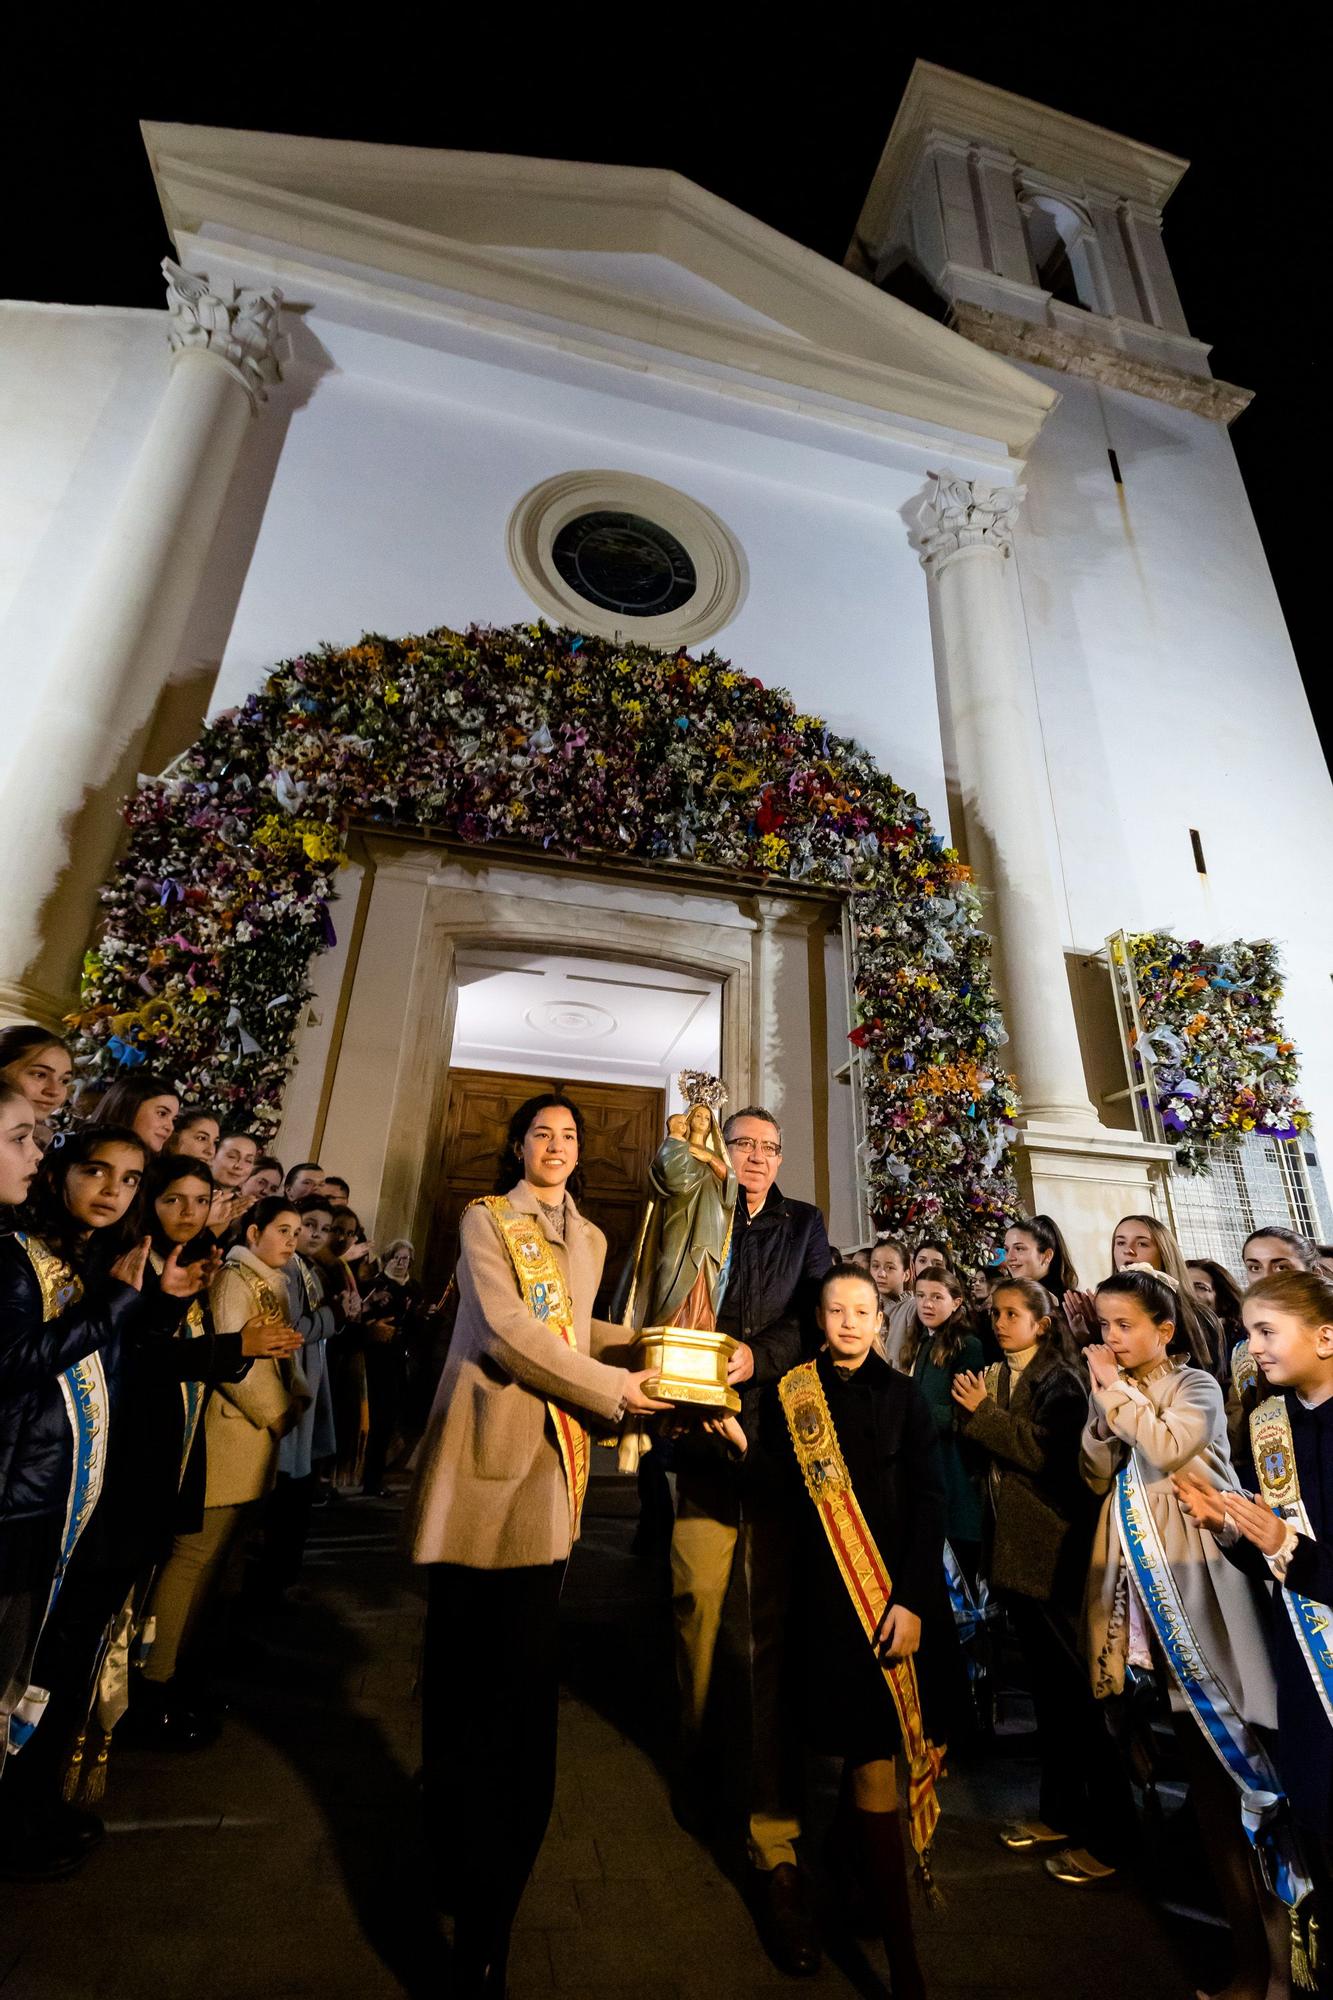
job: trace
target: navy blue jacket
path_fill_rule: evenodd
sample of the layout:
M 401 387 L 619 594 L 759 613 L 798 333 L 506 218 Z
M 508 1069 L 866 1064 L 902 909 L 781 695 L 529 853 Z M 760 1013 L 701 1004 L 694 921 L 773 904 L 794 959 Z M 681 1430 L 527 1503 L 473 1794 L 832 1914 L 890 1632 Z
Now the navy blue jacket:
M 58 1377 L 77 1361 L 116 1342 L 141 1304 L 135 1288 L 108 1277 L 93 1283 L 87 1293 L 53 1321 L 44 1321 L 41 1288 L 26 1250 L 12 1234 L 0 1235 L 0 1531 L 5 1524 L 65 1514 L 72 1466 L 72 1440 Z

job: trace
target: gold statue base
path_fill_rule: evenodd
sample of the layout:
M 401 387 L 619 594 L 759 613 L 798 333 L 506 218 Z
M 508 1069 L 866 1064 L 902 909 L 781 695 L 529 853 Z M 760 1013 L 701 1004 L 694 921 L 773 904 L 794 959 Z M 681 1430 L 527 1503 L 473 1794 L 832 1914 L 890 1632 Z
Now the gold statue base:
M 740 1396 L 726 1384 L 727 1365 L 739 1342 L 719 1332 L 685 1327 L 645 1327 L 638 1339 L 639 1365 L 651 1371 L 643 1386 L 645 1393 L 661 1401 L 739 1413 Z

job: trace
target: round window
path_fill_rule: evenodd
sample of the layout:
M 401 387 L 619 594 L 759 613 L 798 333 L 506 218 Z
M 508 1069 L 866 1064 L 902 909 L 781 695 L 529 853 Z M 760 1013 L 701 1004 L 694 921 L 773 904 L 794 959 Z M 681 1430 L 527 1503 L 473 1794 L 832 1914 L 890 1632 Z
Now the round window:
M 560 473 L 530 490 L 516 505 L 507 525 L 507 548 L 514 571 L 534 602 L 560 625 L 617 640 L 638 641 L 659 649 L 675 649 L 705 642 L 734 617 L 746 593 L 747 573 L 744 554 L 724 524 L 701 503 L 661 482 L 615 469 Z
M 693 597 L 697 588 L 696 570 L 687 550 L 668 530 L 641 515 L 599 509 L 576 516 L 561 528 L 552 542 L 551 559 L 561 578 L 583 599 L 606 610 L 636 617 L 656 617 L 678 609 Z

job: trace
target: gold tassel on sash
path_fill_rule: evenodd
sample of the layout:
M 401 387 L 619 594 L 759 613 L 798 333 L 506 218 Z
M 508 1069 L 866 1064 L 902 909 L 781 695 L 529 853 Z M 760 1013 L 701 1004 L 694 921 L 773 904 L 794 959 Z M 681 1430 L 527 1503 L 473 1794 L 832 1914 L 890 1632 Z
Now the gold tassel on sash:
M 1318 1993 L 1320 1989 L 1318 1977 L 1318 1923 L 1312 1915 L 1307 1926 L 1303 1925 L 1300 1907 L 1290 1911 L 1290 1967 L 1293 1986 L 1303 1992 Z
M 853 1491 L 815 1363 L 800 1365 L 781 1379 L 779 1394 L 800 1470 L 863 1631 L 872 1646 L 893 1593 L 890 1576 Z M 940 1813 L 935 1786 L 944 1769 L 946 1746 L 933 1744 L 926 1735 L 914 1662 L 910 1659 L 888 1662 L 877 1658 L 897 1711 L 908 1770 L 909 1823 L 920 1883 L 928 1898 L 938 1905 L 941 1900 L 930 1875 L 930 1846 Z
M 487 1207 L 509 1254 L 527 1310 L 562 1339 L 569 1348 L 577 1350 L 572 1303 L 549 1243 L 535 1217 L 514 1211 L 504 1196 L 485 1197 L 481 1205 Z M 576 1538 L 589 1476 L 591 1442 L 588 1430 L 564 1407 L 550 1399 L 547 1404 L 568 1489 L 572 1538 Z
M 62 1786 L 62 1797 L 64 1802 L 72 1804 L 77 1800 L 82 1780 L 87 1739 L 87 1728 L 79 1730 L 65 1768 Z

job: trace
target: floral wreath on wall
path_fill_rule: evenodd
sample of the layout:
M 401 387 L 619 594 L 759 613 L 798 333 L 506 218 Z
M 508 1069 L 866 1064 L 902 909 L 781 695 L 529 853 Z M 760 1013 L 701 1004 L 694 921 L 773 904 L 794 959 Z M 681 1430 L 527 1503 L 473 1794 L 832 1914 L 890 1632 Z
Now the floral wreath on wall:
M 1143 1030 L 1135 1055 L 1137 1076 L 1145 1078 L 1139 1049 L 1149 1056 L 1156 1105 L 1166 1131 L 1176 1143 L 1178 1167 L 1193 1174 L 1209 1170 L 1208 1147 L 1255 1131 L 1274 1139 L 1292 1139 L 1310 1126 L 1309 1116 L 1296 1093 L 1298 1058 L 1294 1043 L 1284 1037 L 1279 1011 L 1283 991 L 1279 953 L 1272 941 L 1235 941 L 1222 945 L 1180 941 L 1167 931 L 1130 935 L 1126 941 L 1134 973 Z
M 864 1080 L 868 1195 L 879 1227 L 945 1232 L 961 1257 L 988 1257 L 1018 1201 L 1004 1150 L 1015 1099 L 997 1056 L 1005 1037 L 991 985 L 988 942 L 967 868 L 933 831 L 927 814 L 857 747 L 711 652 L 694 659 L 577 635 L 536 623 L 321 648 L 280 665 L 243 707 L 219 715 L 165 776 L 145 781 L 127 806 L 130 848 L 104 893 L 104 932 L 85 960 L 82 1010 L 75 1018 L 85 1068 L 104 1078 L 147 1060 L 179 1080 L 191 1096 L 268 1134 L 276 1127 L 313 955 L 336 942 L 329 909 L 351 822 L 415 826 L 470 843 L 520 843 L 561 855 L 691 863 L 764 885 L 796 882 L 850 894 L 857 949 L 857 1046 Z

